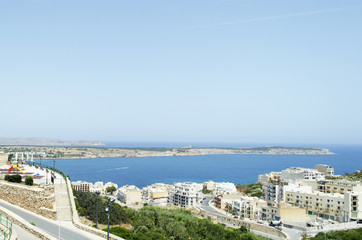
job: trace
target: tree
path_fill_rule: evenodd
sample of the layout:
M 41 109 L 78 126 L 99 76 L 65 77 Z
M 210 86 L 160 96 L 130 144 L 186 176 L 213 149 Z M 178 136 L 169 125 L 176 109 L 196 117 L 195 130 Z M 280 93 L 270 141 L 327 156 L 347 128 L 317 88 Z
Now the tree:
M 113 192 L 115 192 L 117 190 L 115 186 L 110 186 L 106 188 L 106 192 L 111 194 L 112 196 Z

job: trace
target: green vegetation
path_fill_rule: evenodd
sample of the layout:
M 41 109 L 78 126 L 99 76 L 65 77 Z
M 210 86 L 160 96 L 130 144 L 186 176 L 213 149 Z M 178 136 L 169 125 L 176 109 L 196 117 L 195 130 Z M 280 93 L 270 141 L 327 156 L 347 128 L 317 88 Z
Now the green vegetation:
M 31 225 L 35 226 L 35 223 L 34 222 L 30 222 Z
M 203 189 L 202 192 L 204 194 L 208 194 L 212 193 L 212 190 L 207 189 Z
M 358 228 L 360 229 L 356 229 L 344 231 L 339 231 L 324 233 L 321 232 L 316 235 L 316 236 L 309 239 L 313 240 L 326 240 L 324 239 L 333 240 L 358 240 L 362 239 L 362 228 Z
M 112 192 L 115 192 L 117 190 L 115 186 L 110 186 L 106 188 L 106 192 L 112 194 L 114 193 Z
M 179 210 L 170 210 L 158 207 L 150 206 L 145 206 L 145 207 L 136 212 L 133 227 L 135 227 L 131 230 L 124 229 L 119 227 L 111 228 L 110 232 L 126 239 L 135 240 L 170 239 L 179 240 L 186 240 L 190 238 L 193 240 L 209 239 L 210 240 L 224 240 L 228 239 L 237 240 L 242 240 L 267 239 L 256 235 L 247 231 L 246 227 L 242 227 L 238 229 L 225 229 L 224 225 L 219 224 L 215 224 L 205 219 L 201 219 L 197 218 L 190 213 L 190 211 L 178 209 Z
M 346 174 L 338 177 L 328 177 L 328 179 L 343 179 L 351 181 L 362 181 L 362 170 L 358 170 L 360 171 L 356 171 L 353 173 L 344 173 Z
M 30 176 L 25 179 L 25 184 L 30 186 L 33 185 L 33 177 Z
M 84 216 L 88 219 L 94 222 L 96 221 L 96 210 L 97 198 L 98 198 L 99 203 L 98 214 L 99 212 L 98 218 L 98 222 L 103 224 L 107 224 L 107 216 L 104 210 L 107 204 L 107 198 L 103 198 L 98 196 L 94 193 L 77 191 L 73 190 L 73 193 L 76 198 L 75 202 L 77 210 L 80 216 Z M 112 204 L 110 210 L 111 214 L 110 215 L 110 221 L 111 225 L 117 225 L 121 223 L 131 223 L 133 220 L 134 210 L 130 209 L 126 207 L 122 207 L 118 204 Z
M 215 224 L 210 221 L 204 219 L 200 219 L 192 215 L 190 211 L 182 209 L 173 210 L 146 205 L 141 209 L 136 211 L 126 207 L 122 207 L 117 204 L 112 204 L 111 209 L 110 220 L 112 225 L 117 225 L 110 228 L 110 232 L 116 235 L 124 238 L 128 240 L 163 240 L 161 239 L 185 240 L 189 239 L 196 240 L 206 239 L 213 240 L 264 240 L 265 238 L 254 234 L 250 232 L 244 227 L 237 229 L 225 229 L 224 225 L 219 224 Z M 79 214 L 95 222 L 97 196 L 94 193 L 74 191 L 74 196 L 76 196 L 76 206 Z M 99 197 L 99 223 L 107 224 L 107 215 L 103 212 L 107 202 L 106 198 Z M 118 226 L 123 223 L 132 225 L 127 229 Z
M 262 195 L 262 183 L 258 182 L 259 183 L 254 183 L 246 185 L 239 185 L 241 184 L 236 185 L 237 190 L 242 193 L 249 196 L 256 197 L 260 198 Z
M 4 180 L 11 182 L 20 183 L 22 181 L 22 177 L 21 176 L 17 174 L 18 175 L 12 175 L 6 174 L 4 178 Z

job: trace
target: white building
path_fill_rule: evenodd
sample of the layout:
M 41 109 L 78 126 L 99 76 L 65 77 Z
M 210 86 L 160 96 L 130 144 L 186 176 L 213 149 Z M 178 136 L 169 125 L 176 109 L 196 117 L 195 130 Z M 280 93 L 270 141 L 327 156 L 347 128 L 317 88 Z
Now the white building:
M 213 193 L 214 195 L 223 194 L 232 194 L 237 193 L 237 191 L 236 187 L 234 183 L 226 182 L 222 182 L 220 183 L 216 183 L 215 189 L 214 189 Z
M 262 182 L 263 183 L 271 181 L 276 181 L 280 179 L 281 172 L 271 172 L 269 173 L 258 175 L 258 182 Z
M 172 185 L 160 183 L 156 183 L 154 184 L 153 184 L 143 188 L 142 191 L 142 195 L 143 199 L 148 200 L 150 204 L 165 205 L 167 204 L 167 202 L 169 194 L 170 189 L 174 188 L 173 187 Z
M 280 175 L 281 180 L 287 181 L 294 180 L 323 180 L 326 178 L 325 177 L 324 173 L 322 173 L 315 169 L 310 169 L 298 167 L 291 167 L 281 171 L 281 177 Z
M 175 183 L 173 188 L 170 190 L 168 200 L 168 205 L 171 205 L 183 207 L 188 208 L 186 207 L 191 207 L 197 204 L 199 195 L 199 193 L 202 189 L 202 184 L 192 183 L 188 182 L 190 183 Z
M 361 207 L 362 201 L 362 192 L 346 192 L 344 195 L 344 202 L 345 202 L 343 210 L 343 220 L 346 221 L 357 221 L 361 222 L 362 220 L 362 205 Z
M 319 171 L 320 172 L 324 173 L 325 176 L 334 176 L 334 168 L 328 165 L 322 164 L 318 164 L 320 165 L 317 165 L 313 168 Z
M 95 182 L 91 188 L 90 187 L 90 192 L 98 192 L 102 195 L 106 194 L 105 193 L 104 185 L 103 182 Z
M 216 183 L 214 181 L 210 180 L 208 182 L 204 182 L 203 185 L 203 189 L 206 190 L 211 190 L 211 191 L 215 190 L 216 186 Z
M 245 218 L 254 220 L 258 220 L 261 219 L 262 208 L 266 206 L 266 201 L 260 199 L 255 197 L 242 197 L 241 199 L 237 200 L 233 200 L 232 204 L 232 208 L 235 212 L 235 215 L 239 216 L 241 218 Z
M 134 204 L 141 203 L 142 201 L 142 192 L 140 189 L 133 185 L 125 185 L 118 189 L 118 193 L 117 196 L 119 200 L 123 203 L 128 204 Z

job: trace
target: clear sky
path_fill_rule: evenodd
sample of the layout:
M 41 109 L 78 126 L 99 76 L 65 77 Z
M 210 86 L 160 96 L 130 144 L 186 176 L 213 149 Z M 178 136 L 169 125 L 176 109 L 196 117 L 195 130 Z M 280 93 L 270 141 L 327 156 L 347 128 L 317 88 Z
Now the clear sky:
M 0 1 L 0 98 L 1 104 L 0 137 L 49 137 L 69 140 L 138 141 L 276 143 L 362 143 L 362 1 L 344 0 L 263 1 L 259 0 L 165 0 L 123 1 L 117 0 L 97 1 L 87 0 L 53 1 L 47 0 L 7 1 Z

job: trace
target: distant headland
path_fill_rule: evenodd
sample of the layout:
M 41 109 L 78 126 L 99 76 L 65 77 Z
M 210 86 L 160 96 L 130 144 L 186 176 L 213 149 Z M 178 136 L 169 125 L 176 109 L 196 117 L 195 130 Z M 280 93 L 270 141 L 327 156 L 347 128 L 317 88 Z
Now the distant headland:
M 78 140 L 76 141 L 63 140 L 48 138 L 0 138 L 0 145 L 12 145 L 16 146 L 20 145 L 43 146 L 104 146 L 105 144 L 99 141 Z
M 77 145 L 79 146 L 70 145 L 56 146 L 14 145 L 4 145 L 0 147 L 0 151 L 7 153 L 22 152 L 45 152 L 46 154 L 45 158 L 101 158 L 124 157 L 145 157 L 168 156 L 184 156 L 205 155 L 228 154 L 250 154 L 273 155 L 330 155 L 335 153 L 329 151 L 328 149 L 293 147 L 265 147 L 243 148 L 229 148 L 207 147 L 196 147 L 192 146 L 180 148 L 147 148 L 139 147 L 135 148 L 113 147 L 102 147 L 102 145 L 86 146 Z

